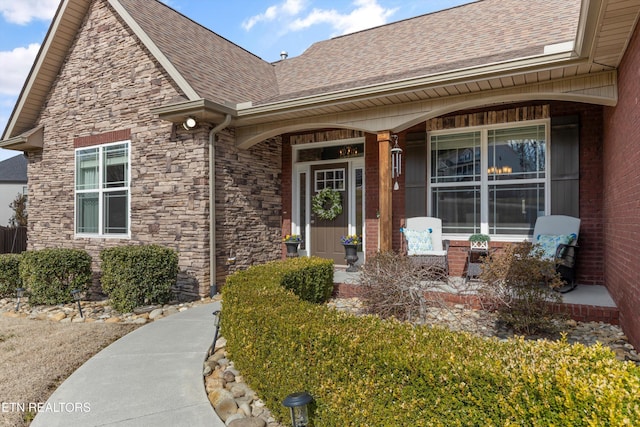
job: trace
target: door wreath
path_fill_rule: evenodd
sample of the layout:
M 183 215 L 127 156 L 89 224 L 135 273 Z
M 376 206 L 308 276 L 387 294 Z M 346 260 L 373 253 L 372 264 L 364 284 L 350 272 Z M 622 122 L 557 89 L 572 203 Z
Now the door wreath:
M 331 188 L 324 188 L 317 193 L 312 199 L 312 211 L 320 218 L 324 220 L 333 220 L 342 213 L 341 195 L 339 191 Z M 324 207 L 329 206 L 328 209 Z

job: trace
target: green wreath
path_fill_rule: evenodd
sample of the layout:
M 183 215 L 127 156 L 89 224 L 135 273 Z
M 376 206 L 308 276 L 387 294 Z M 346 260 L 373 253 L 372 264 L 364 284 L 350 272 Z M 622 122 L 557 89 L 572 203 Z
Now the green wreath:
M 337 216 L 341 214 L 343 210 L 341 202 L 342 202 L 340 192 L 331 188 L 324 188 L 317 193 L 312 199 L 312 211 L 320 218 L 324 220 L 334 220 Z M 329 209 L 325 209 L 326 205 L 330 205 Z

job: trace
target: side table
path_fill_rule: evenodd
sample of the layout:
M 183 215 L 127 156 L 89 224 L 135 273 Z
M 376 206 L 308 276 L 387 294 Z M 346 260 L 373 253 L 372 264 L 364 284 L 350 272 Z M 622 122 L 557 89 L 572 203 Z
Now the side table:
M 468 252 L 467 275 L 464 281 L 477 280 L 482 271 L 481 268 L 482 263 L 481 258 L 489 255 L 489 248 L 469 248 Z

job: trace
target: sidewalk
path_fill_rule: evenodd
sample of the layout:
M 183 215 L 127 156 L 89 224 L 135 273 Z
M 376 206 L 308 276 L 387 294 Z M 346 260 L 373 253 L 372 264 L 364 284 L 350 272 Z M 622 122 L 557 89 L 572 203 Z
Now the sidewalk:
M 152 426 L 156 427 L 193 426 L 224 427 L 224 423 L 218 418 L 205 393 L 203 379 L 203 363 L 214 336 L 214 319 L 212 312 L 220 309 L 220 301 L 187 310 L 150 323 L 121 338 L 91 358 L 62 383 L 47 402 L 50 412 L 39 412 L 32 423 L 32 427 L 76 426 L 80 427 L 101 426 Z

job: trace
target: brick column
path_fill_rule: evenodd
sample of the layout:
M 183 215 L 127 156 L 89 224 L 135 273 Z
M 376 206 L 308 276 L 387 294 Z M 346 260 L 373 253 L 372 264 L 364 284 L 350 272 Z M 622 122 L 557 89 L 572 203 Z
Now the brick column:
M 377 138 L 379 149 L 379 228 L 380 238 L 379 247 L 381 251 L 392 250 L 392 193 L 391 170 L 391 162 L 390 151 L 391 147 L 390 138 L 391 134 L 390 131 L 382 131 L 377 133 Z

